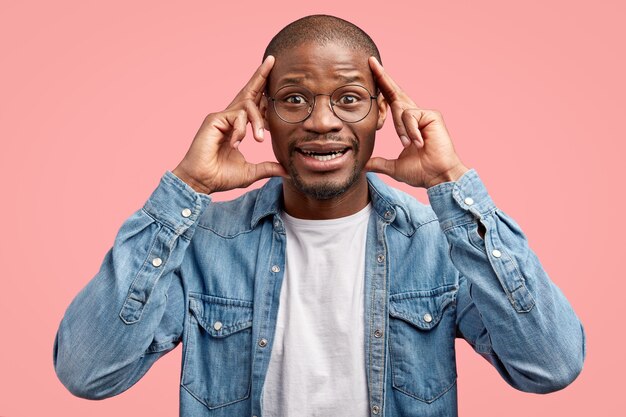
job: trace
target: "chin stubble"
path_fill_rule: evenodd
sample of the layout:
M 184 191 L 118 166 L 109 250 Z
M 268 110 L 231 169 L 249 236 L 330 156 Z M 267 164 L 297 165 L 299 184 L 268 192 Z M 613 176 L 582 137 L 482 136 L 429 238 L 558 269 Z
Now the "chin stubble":
M 297 171 L 293 163 L 296 150 L 296 143 L 302 143 L 313 140 L 292 141 L 289 145 L 289 164 L 288 169 L 292 182 L 299 191 L 318 200 L 328 200 L 339 196 L 346 192 L 359 179 L 361 172 L 358 166 L 357 158 L 359 150 L 359 143 L 355 139 L 351 139 L 352 150 L 354 153 L 354 165 L 349 177 L 343 183 L 339 183 L 328 181 L 324 181 L 311 184 L 305 183 Z M 330 140 L 334 140 L 331 136 L 326 138 Z

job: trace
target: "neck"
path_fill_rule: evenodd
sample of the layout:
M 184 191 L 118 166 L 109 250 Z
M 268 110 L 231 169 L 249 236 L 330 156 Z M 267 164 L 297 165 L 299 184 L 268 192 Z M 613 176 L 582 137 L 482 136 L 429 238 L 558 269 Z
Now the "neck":
M 328 199 L 320 200 L 303 193 L 292 184 L 289 180 L 285 180 L 283 184 L 284 202 L 285 211 L 291 216 L 302 219 L 319 220 L 324 220 L 338 218 L 348 216 L 356 213 L 364 208 L 369 202 L 369 192 L 367 179 L 364 174 L 349 189 L 342 194 L 336 197 Z

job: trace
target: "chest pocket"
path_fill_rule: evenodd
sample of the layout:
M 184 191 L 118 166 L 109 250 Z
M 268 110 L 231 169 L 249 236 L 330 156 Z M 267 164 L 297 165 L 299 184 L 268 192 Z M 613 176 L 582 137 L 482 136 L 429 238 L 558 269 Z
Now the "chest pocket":
M 454 345 L 455 341 L 455 317 L 457 286 L 446 286 L 427 291 L 420 291 L 397 294 L 390 297 L 389 343 L 393 388 L 426 403 L 431 403 L 448 391 L 456 383 L 456 373 Z
M 250 393 L 251 379 L 252 330 L 253 302 L 228 299 L 199 294 L 189 293 L 189 310 L 186 336 L 183 349 L 184 355 L 183 371 L 181 384 L 191 395 L 211 409 L 221 407 L 247 398 Z

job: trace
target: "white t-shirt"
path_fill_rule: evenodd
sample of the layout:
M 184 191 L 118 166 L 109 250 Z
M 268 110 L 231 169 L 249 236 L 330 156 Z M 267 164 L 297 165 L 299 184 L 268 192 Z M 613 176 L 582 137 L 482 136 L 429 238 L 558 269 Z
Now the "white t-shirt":
M 281 289 L 275 337 L 263 394 L 263 415 L 269 417 L 296 416 L 369 416 L 369 411 L 364 349 L 364 263 L 368 221 L 371 209 L 370 204 L 357 213 L 343 218 L 327 220 L 305 220 L 295 218 L 283 213 L 287 240 L 285 274 Z

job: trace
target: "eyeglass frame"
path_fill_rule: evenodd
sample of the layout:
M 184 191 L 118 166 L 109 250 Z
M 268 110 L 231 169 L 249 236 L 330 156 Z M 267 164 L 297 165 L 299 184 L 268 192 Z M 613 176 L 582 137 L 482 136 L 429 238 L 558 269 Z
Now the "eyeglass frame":
M 288 121 L 283 118 L 276 109 L 276 98 L 269 95 L 264 92 L 263 94 L 267 99 L 272 101 L 272 107 L 279 118 L 286 123 L 291 124 L 297 124 L 302 123 L 308 119 L 313 113 L 316 103 L 316 97 L 321 95 L 329 97 L 329 106 L 333 115 L 343 122 L 346 123 L 357 123 L 365 119 L 371 111 L 372 107 L 372 100 L 376 100 L 380 95 L 373 96 L 368 88 L 359 84 L 347 84 L 338 87 L 329 94 L 321 93 L 316 94 L 305 87 L 294 85 L 287 85 L 278 89 L 275 94 L 281 90 L 288 87 L 299 87 L 310 92 L 313 97 L 313 103 L 307 116 L 301 120 L 294 122 Z M 334 104 L 331 99 L 335 92 L 343 88 L 352 86 L 361 87 L 367 91 L 370 101 L 370 105 L 368 111 L 362 118 L 355 121 L 346 121 L 337 114 L 334 109 Z

